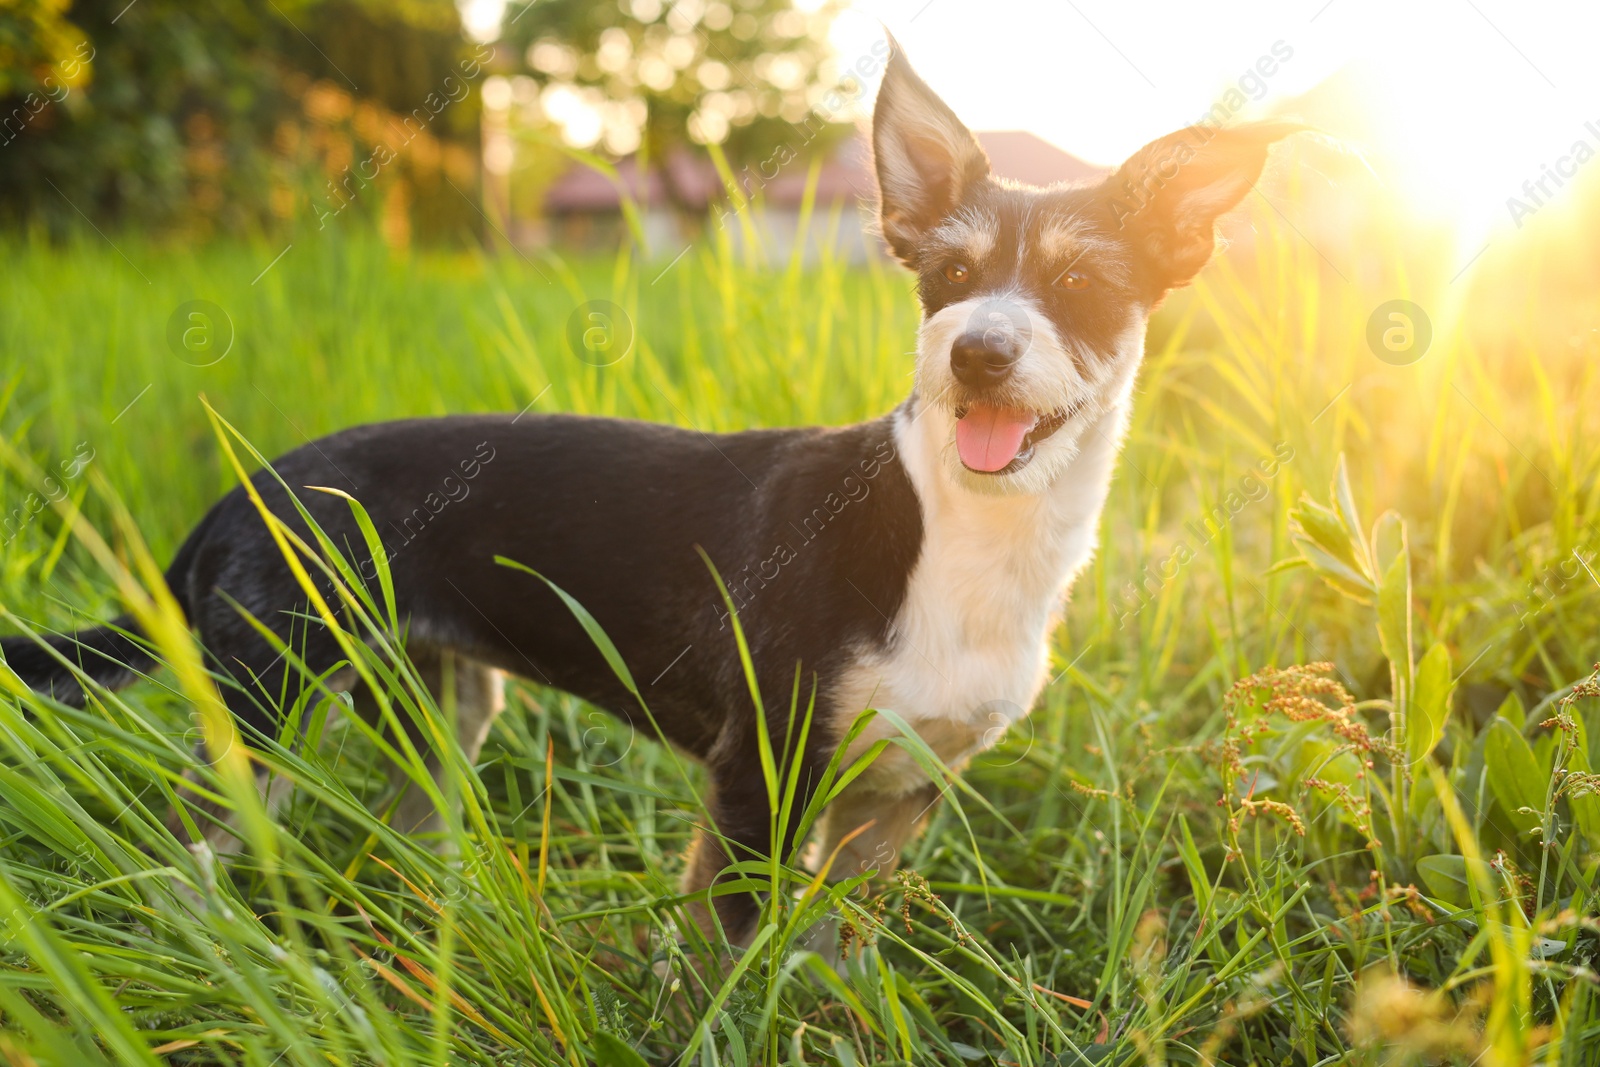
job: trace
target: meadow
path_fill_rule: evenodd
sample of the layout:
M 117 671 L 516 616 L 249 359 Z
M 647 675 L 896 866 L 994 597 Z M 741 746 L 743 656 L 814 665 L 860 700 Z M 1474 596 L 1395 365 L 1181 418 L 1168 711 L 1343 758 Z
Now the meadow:
M 11 1063 L 839 1064 L 1588 1064 L 1596 1063 L 1600 806 L 1587 734 L 1600 730 L 1595 547 L 1600 544 L 1598 264 L 1561 219 L 1540 220 L 1537 254 L 1503 237 L 1464 278 L 1422 237 L 1333 246 L 1254 200 L 1230 250 L 1156 316 L 1131 433 L 1091 568 L 1075 587 L 1055 639 L 1054 679 L 1033 715 L 968 767 L 891 879 L 826 887 L 789 856 L 747 866 L 751 883 L 774 887 L 755 946 L 733 956 L 673 938 L 680 854 L 696 818 L 699 775 L 669 750 L 570 698 L 519 682 L 476 767 L 453 759 L 446 794 L 454 858 L 392 832 L 367 805 L 384 794 L 379 740 L 315 703 L 295 710 L 313 742 L 270 745 L 259 758 L 298 787 L 277 824 L 262 817 L 207 675 L 153 579 L 193 523 L 255 460 L 363 420 L 472 411 L 577 411 L 661 420 L 711 430 L 866 419 L 908 392 L 917 313 L 908 275 L 885 263 L 753 261 L 711 237 L 674 260 L 389 249 L 354 225 L 294 242 L 158 243 L 126 235 L 6 239 L 0 289 L 0 431 L 5 447 L 0 593 L 6 631 L 68 628 L 138 604 L 173 669 L 77 711 L 24 692 L 0 670 L 0 1053 Z M 246 848 L 220 861 L 164 826 L 186 778 L 245 813 Z M 1400 298 L 1430 309 L 1432 340 L 1418 358 L 1381 359 L 1366 337 L 1374 308 Z M 171 343 L 173 312 L 199 298 L 225 310 L 233 336 L 225 355 Z M 622 310 L 624 355 L 594 360 L 569 340 L 596 299 Z M 355 650 L 401 710 L 437 717 L 398 656 Z M 832 913 L 849 940 L 842 967 L 808 949 L 807 930 Z

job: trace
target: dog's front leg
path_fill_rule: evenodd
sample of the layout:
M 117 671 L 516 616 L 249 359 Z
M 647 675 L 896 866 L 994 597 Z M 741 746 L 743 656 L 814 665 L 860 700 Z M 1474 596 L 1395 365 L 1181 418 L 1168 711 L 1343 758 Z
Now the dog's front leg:
M 747 769 L 742 776 L 715 775 L 705 804 L 712 824 L 698 829 L 690 850 L 684 875 L 683 892 L 699 894 L 728 879 L 724 872 L 732 863 L 752 860 L 769 855 L 771 838 L 769 806 L 759 769 Z M 762 902 L 755 893 L 740 892 L 711 896 L 708 903 L 697 899 L 688 906 L 692 918 L 708 938 L 715 939 L 718 924 L 731 945 L 745 945 L 753 935 Z
M 943 788 L 930 782 L 906 793 L 883 793 L 855 783 L 830 804 L 824 817 L 816 855 L 817 866 L 831 862 L 828 872 L 829 880 L 838 881 L 875 871 L 878 878 L 885 878 L 898 868 L 906 842 L 914 835 L 943 795 Z
M 732 864 L 766 859 L 775 853 L 786 861 L 797 840 L 797 826 L 787 825 L 781 840 L 773 840 L 773 817 L 753 736 L 747 745 L 720 745 L 718 754 L 707 762 L 712 786 L 704 801 L 712 824 L 699 829 L 687 859 L 683 887 L 685 893 L 699 893 L 737 877 L 726 869 Z M 742 947 L 754 936 L 763 903 L 760 893 L 740 891 L 711 896 L 711 908 L 697 900 L 689 909 L 695 922 L 709 936 L 713 936 L 718 922 L 730 944 Z M 790 807 L 796 818 L 806 807 L 827 756 L 818 745 L 799 756 L 802 761 L 795 798 Z M 788 767 L 779 766 L 780 780 L 788 780 Z
M 915 835 L 945 791 L 932 782 L 905 792 L 882 792 L 856 782 L 831 803 L 825 813 L 812 857 L 812 868 L 819 870 L 826 864 L 828 880 L 836 882 L 872 873 L 875 881 L 881 884 L 898 868 L 907 842 Z M 839 916 L 835 914 L 818 922 L 805 935 L 801 943 L 829 961 L 842 976 L 846 972 L 839 937 Z

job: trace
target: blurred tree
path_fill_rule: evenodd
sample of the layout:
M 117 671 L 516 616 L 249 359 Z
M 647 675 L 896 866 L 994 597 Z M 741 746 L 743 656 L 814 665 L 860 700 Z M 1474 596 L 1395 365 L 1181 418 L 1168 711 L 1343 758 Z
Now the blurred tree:
M 25 99 L 30 93 L 42 98 L 60 94 L 58 88 L 68 64 L 80 59 L 76 50 L 84 41 L 83 34 L 65 18 L 66 0 L 3 0 L 0 4 L 0 99 Z M 0 114 L 0 121 L 12 116 Z
M 326 217 L 329 188 L 343 188 L 340 206 L 376 180 L 375 147 L 386 144 L 406 171 L 435 175 L 453 170 L 470 182 L 476 153 L 473 107 L 445 79 L 462 82 L 474 49 L 463 39 L 454 0 L 210 0 L 202 6 L 177 0 L 79 0 L 68 9 L 62 0 L 0 0 L 0 219 L 59 228 L 82 220 L 195 230 L 251 227 L 299 216 Z M 473 214 L 447 186 L 439 196 L 411 181 L 363 199 L 374 214 L 413 207 L 433 194 L 437 212 Z M 312 188 L 323 196 L 321 205 L 307 196 Z M 350 177 L 365 162 L 365 176 Z
M 503 39 L 522 56 L 528 72 L 541 84 L 540 107 L 573 147 L 599 147 L 619 157 L 646 145 L 656 158 L 686 141 L 721 144 L 735 162 L 762 159 L 784 144 L 797 149 L 838 134 L 821 123 L 796 132 L 832 85 L 826 32 L 841 4 L 828 0 L 810 13 L 795 9 L 792 0 L 537 0 L 512 4 L 505 11 Z

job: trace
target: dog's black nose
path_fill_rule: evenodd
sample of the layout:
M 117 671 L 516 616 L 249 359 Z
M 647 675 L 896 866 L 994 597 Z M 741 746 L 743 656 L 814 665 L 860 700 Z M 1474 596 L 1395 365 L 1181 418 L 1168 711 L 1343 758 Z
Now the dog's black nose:
M 999 336 L 996 331 L 968 331 L 953 343 L 951 353 L 951 367 L 957 381 L 970 388 L 979 389 L 997 386 L 1009 377 L 1022 353 L 1021 345 L 1014 338 Z

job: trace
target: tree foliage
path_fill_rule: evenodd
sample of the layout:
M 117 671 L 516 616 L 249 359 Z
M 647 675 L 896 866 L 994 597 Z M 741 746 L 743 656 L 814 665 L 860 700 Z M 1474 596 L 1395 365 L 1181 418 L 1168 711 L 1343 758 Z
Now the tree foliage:
M 720 143 L 734 159 L 758 159 L 793 137 L 792 125 L 802 121 L 830 87 L 826 29 L 839 5 L 830 2 L 809 13 L 797 10 L 791 0 L 536 0 L 508 6 L 503 27 L 505 41 L 516 48 L 527 70 L 541 85 L 541 102 L 549 118 L 562 125 L 568 141 L 585 149 L 597 144 L 615 154 L 627 154 L 644 143 L 655 156 L 685 142 Z M 602 123 L 565 121 L 574 100 L 600 113 Z
M 504 15 L 503 39 L 491 49 L 465 40 L 454 0 L 210 0 L 0 0 L 0 223 L 38 225 L 57 232 L 89 222 L 203 235 L 212 231 L 322 227 L 352 206 L 402 240 L 418 222 L 440 232 L 477 224 L 478 101 L 469 84 L 490 68 L 532 75 L 537 122 L 560 125 L 568 144 L 624 155 L 646 145 L 656 157 L 689 142 L 721 144 L 736 165 L 825 142 L 834 129 L 812 112 L 833 84 L 825 37 L 837 0 L 805 13 L 785 0 L 513 0 Z
M 371 0 L 211 0 L 202 6 L 177 0 L 82 0 L 68 8 L 59 0 L 17 0 L 0 9 L 0 210 L 8 220 L 59 226 L 90 220 L 201 231 L 248 227 L 320 213 L 306 191 L 345 184 L 344 170 L 395 134 L 397 123 L 443 86 L 470 53 L 453 0 L 411 0 L 386 4 Z M 449 113 L 428 111 L 427 142 L 405 161 L 411 171 L 445 173 L 451 163 L 471 180 L 471 110 L 452 101 Z M 403 210 L 427 192 L 416 181 L 395 182 Z M 369 196 L 375 212 L 384 202 Z

